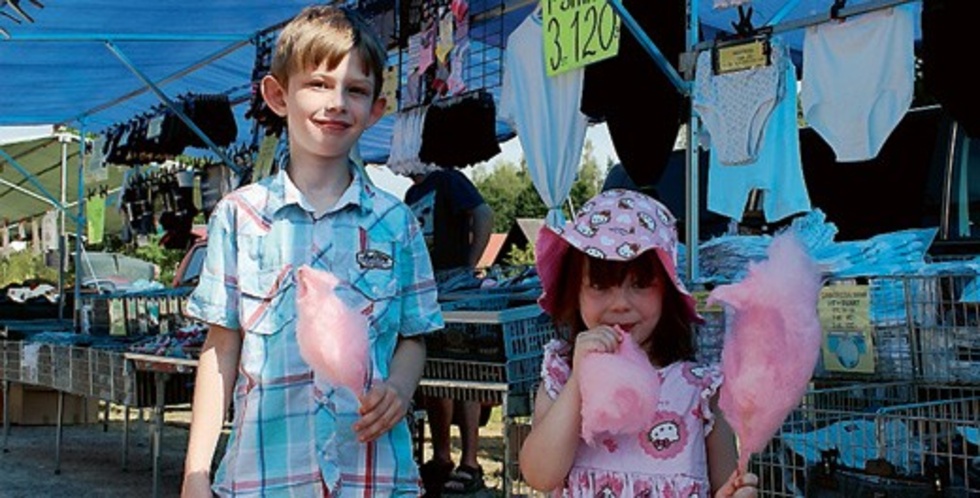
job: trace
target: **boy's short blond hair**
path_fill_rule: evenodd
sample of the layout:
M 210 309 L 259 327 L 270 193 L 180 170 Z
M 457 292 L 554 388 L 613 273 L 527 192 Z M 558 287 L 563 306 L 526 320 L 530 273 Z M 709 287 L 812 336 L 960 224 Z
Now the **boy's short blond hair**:
M 377 100 L 381 90 L 384 66 L 386 59 L 386 49 L 375 31 L 362 17 L 352 10 L 342 7 L 317 5 L 305 8 L 284 27 L 278 38 L 270 72 L 283 87 L 288 87 L 289 75 L 320 66 L 325 60 L 329 69 L 335 68 L 347 54 L 355 50 L 360 56 L 365 66 L 363 70 L 372 77 L 374 83 L 373 96 Z

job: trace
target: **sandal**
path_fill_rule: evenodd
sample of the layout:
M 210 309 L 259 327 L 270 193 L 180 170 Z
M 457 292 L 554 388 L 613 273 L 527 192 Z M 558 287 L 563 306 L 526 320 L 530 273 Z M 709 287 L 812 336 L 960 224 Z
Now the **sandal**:
M 484 488 L 483 470 L 480 466 L 474 467 L 461 464 L 451 473 L 443 488 L 444 494 L 469 494 Z
M 452 473 L 454 465 L 452 461 L 444 461 L 432 459 L 426 462 L 419 467 L 419 473 L 426 491 L 426 496 L 439 496 L 437 490 L 441 490 L 449 478 Z

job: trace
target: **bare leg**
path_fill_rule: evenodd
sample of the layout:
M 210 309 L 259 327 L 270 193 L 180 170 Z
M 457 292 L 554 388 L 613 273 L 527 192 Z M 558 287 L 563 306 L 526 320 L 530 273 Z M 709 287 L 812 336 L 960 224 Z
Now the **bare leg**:
M 474 468 L 479 466 L 477 455 L 479 448 L 479 423 L 482 405 L 478 402 L 457 402 L 457 409 L 462 409 L 461 425 L 460 430 L 462 447 L 462 451 L 460 463 Z
M 426 402 L 427 416 L 429 420 L 433 452 L 433 459 L 442 462 L 451 462 L 450 428 L 453 415 L 453 400 L 448 398 L 427 398 Z

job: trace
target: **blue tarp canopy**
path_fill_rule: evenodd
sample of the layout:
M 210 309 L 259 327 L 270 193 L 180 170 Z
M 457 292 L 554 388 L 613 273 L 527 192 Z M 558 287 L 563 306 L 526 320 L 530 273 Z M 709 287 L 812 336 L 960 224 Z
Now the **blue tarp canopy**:
M 272 33 L 311 1 L 307 0 L 152 0 L 78 0 L 64 3 L 47 0 L 9 0 L 0 4 L 0 115 L 0 125 L 61 124 L 95 133 L 139 115 L 162 103 L 136 73 L 142 73 L 172 99 L 187 93 L 230 95 L 236 103 L 241 140 L 248 140 L 252 125 L 245 119 L 257 38 Z M 483 31 L 491 34 L 474 42 L 502 49 L 508 34 L 532 11 L 535 0 L 470 0 L 470 12 L 495 13 L 478 22 L 499 23 L 500 29 Z M 757 26 L 773 19 L 783 22 L 827 15 L 835 0 L 752 0 L 753 20 Z M 713 0 L 695 1 L 706 40 L 720 30 L 729 31 L 738 14 L 735 8 L 715 9 Z M 368 162 L 383 163 L 387 157 L 393 116 L 389 116 L 363 137 L 362 154 Z M 876 4 L 882 0 L 848 0 L 847 8 Z M 803 35 L 799 29 L 784 34 L 798 48 Z M 503 138 L 513 134 L 504 124 L 498 122 L 498 134 Z M 395 0 L 370 0 L 371 5 L 395 5 Z M 18 10 L 31 17 L 26 21 Z
M 107 39 L 138 68 L 172 97 L 186 92 L 248 94 L 255 52 L 252 42 L 256 36 L 274 29 L 311 2 L 302 0 L 220 0 L 198 1 L 176 0 L 80 0 L 68 2 L 40 1 L 44 9 L 27 0 L 18 0 L 0 8 L 0 26 L 9 36 L 0 35 L 0 124 L 71 124 L 84 117 L 86 129 L 97 130 L 144 112 L 160 101 L 106 46 Z M 752 0 L 753 18 L 759 25 L 779 14 L 784 21 L 828 13 L 834 0 Z M 470 0 L 472 13 L 490 9 L 476 4 L 504 3 L 503 37 L 528 15 L 533 0 Z M 738 18 L 735 9 L 714 9 L 712 0 L 699 1 L 699 15 L 707 33 L 731 29 L 730 23 Z M 12 21 L 20 16 L 12 9 L 15 4 L 35 21 Z M 875 2 L 850 0 L 849 6 Z M 798 42 L 800 32 L 786 34 Z

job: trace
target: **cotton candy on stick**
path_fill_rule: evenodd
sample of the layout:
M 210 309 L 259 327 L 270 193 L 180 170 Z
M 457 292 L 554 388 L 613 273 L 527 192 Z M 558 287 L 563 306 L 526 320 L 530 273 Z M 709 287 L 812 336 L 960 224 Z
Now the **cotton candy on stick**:
M 614 328 L 623 338 L 616 353 L 589 353 L 580 360 L 581 365 L 575 365 L 580 381 L 582 425 L 581 435 L 586 444 L 595 445 L 597 439 L 605 435 L 613 435 L 641 431 L 655 415 L 659 398 L 660 380 L 647 355 L 633 339 L 619 328 Z
M 339 281 L 332 273 L 314 269 L 308 266 L 302 266 L 297 271 L 298 288 L 297 301 L 297 340 L 301 357 L 307 362 L 317 375 L 334 385 L 346 387 L 358 396 L 364 390 L 369 367 L 368 324 L 366 317 L 346 304 L 335 292 Z
M 786 418 L 802 399 L 818 359 L 822 335 L 817 310 L 817 303 L 822 282 L 818 267 L 791 231 L 774 237 L 767 251 L 768 260 L 750 263 L 747 275 L 741 282 L 717 287 L 709 294 L 708 303 L 725 303 L 735 313 L 724 341 L 721 363 L 725 381 L 719 395 L 719 406 L 738 437 L 739 445 L 738 469 L 742 474 L 746 471 L 751 454 L 760 452 L 779 429 Z

